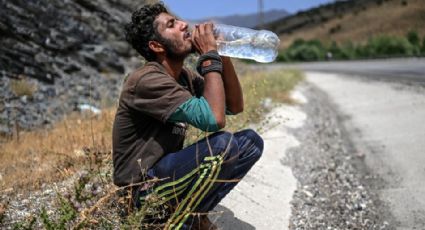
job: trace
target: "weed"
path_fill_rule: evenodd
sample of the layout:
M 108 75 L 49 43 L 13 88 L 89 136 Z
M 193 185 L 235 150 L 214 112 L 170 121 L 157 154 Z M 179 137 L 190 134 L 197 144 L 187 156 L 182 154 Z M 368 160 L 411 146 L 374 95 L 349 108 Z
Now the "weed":
M 20 80 L 12 79 L 10 85 L 11 89 L 14 94 L 19 97 L 23 96 L 27 96 L 30 98 L 32 98 L 36 90 L 36 86 L 25 79 L 18 79 Z
M 28 218 L 28 220 L 16 223 L 13 227 L 14 230 L 30 230 L 34 229 L 34 226 L 36 222 L 36 217 L 32 216 Z
M 43 206 L 40 216 L 40 218 L 46 230 L 57 230 L 68 229 L 68 225 L 77 217 L 77 213 L 75 209 L 70 202 L 61 196 L 59 194 L 59 200 L 60 206 L 58 211 L 58 217 L 57 218 L 53 218 L 49 217 L 47 210 Z
M 90 178 L 88 174 L 84 174 L 80 176 L 74 186 L 75 196 L 76 201 L 79 202 L 84 202 L 88 200 L 92 197 L 91 194 L 84 193 L 86 186 L 90 180 Z

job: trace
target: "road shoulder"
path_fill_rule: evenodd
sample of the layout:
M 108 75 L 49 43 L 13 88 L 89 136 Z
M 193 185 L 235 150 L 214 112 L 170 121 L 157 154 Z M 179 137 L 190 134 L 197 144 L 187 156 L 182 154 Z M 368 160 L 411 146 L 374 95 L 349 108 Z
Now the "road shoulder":
M 294 137 L 291 130 L 302 126 L 307 116 L 301 110 L 299 105 L 279 105 L 267 114 L 264 120 L 265 121 L 266 131 L 262 134 L 265 144 L 265 148 L 262 156 L 242 181 L 223 200 L 215 210 L 222 213 L 218 215 L 210 215 L 210 219 L 214 220 L 221 229 L 245 230 L 248 229 L 284 229 L 289 225 L 289 221 L 291 210 L 290 202 L 297 184 L 297 182 L 289 166 L 283 163 L 287 155 L 288 150 L 296 147 L 300 145 L 299 141 Z M 301 102 L 304 98 L 296 89 L 292 95 Z
M 370 190 L 368 180 L 371 176 L 365 166 L 363 156 L 356 151 L 342 122 L 343 117 L 339 113 L 336 108 L 330 101 L 326 94 L 308 82 L 302 83 L 302 93 L 308 98 L 308 102 L 302 106 L 302 110 L 308 115 L 304 126 L 294 131 L 296 138 L 303 144 L 289 151 L 287 164 L 291 166 L 293 172 L 299 183 L 292 199 L 292 211 L 290 229 L 390 229 L 389 215 L 385 213 L 385 208 L 379 200 L 374 192 Z
M 339 111 L 345 114 L 344 125 L 350 133 L 351 139 L 357 148 L 357 152 L 363 156 L 365 164 L 369 169 L 369 188 L 379 195 L 380 199 L 387 204 L 387 208 L 393 215 L 391 226 L 398 229 L 423 229 L 425 217 L 424 201 L 423 196 L 425 182 L 424 169 L 425 155 L 423 155 L 425 131 L 423 120 L 425 112 L 424 88 L 417 85 L 407 85 L 400 82 L 394 82 L 365 80 L 355 75 L 349 77 L 344 75 L 316 73 L 312 72 L 307 74 L 308 81 L 327 93 Z

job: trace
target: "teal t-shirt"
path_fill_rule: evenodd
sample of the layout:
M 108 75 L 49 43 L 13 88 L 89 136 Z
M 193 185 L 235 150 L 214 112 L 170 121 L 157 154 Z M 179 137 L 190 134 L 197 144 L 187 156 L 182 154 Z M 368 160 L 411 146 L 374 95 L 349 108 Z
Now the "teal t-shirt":
M 195 127 L 200 129 L 204 131 L 213 132 L 218 131 L 219 129 L 217 122 L 211 109 L 206 99 L 202 96 L 198 97 L 194 96 L 179 106 L 173 114 L 172 113 L 168 120 L 170 122 L 186 122 Z M 184 78 L 180 79 L 179 84 L 186 86 L 188 85 Z
M 194 97 L 191 98 L 178 107 L 174 113 L 170 117 L 167 121 L 174 122 L 186 122 L 197 128 L 201 129 L 201 130 L 210 132 L 214 132 L 219 130 L 216 120 L 208 103 L 202 95 L 200 98 Z

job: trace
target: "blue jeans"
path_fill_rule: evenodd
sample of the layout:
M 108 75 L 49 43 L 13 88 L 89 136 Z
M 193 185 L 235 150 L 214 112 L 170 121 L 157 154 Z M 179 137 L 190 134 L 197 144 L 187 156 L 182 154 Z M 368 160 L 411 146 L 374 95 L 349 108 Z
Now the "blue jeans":
M 209 181 L 214 181 L 197 202 L 197 205 L 193 206 L 192 212 L 196 212 L 205 213 L 212 210 L 235 186 L 239 180 L 243 178 L 260 157 L 263 151 L 263 140 L 255 131 L 248 129 L 233 134 L 228 132 L 217 132 L 190 146 L 179 151 L 168 154 L 162 158 L 148 171 L 148 175 L 167 179 L 160 182 L 156 187 L 172 183 L 181 180 L 186 180 L 187 184 L 186 189 L 181 189 L 181 193 L 177 195 L 169 201 L 171 206 L 177 206 L 189 195 L 192 187 L 197 185 L 196 182 L 201 177 L 206 177 L 201 172 L 191 173 L 198 168 L 204 168 L 214 165 L 220 165 L 219 170 L 216 170 L 215 179 Z M 213 158 L 218 156 L 220 163 L 214 163 L 208 164 L 208 158 Z M 194 175 L 189 179 L 185 179 L 190 174 Z M 169 189 L 174 189 L 178 186 L 175 185 Z

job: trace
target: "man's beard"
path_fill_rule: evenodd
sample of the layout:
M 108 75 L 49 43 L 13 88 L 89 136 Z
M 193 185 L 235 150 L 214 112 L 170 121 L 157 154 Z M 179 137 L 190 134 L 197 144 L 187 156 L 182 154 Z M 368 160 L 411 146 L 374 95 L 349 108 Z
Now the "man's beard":
M 167 38 L 161 37 L 159 42 L 164 45 L 164 46 L 166 53 L 167 58 L 174 59 L 184 59 L 191 53 L 195 52 L 193 47 L 189 50 L 181 52 L 178 51 L 179 44 L 177 44 L 177 42 Z

